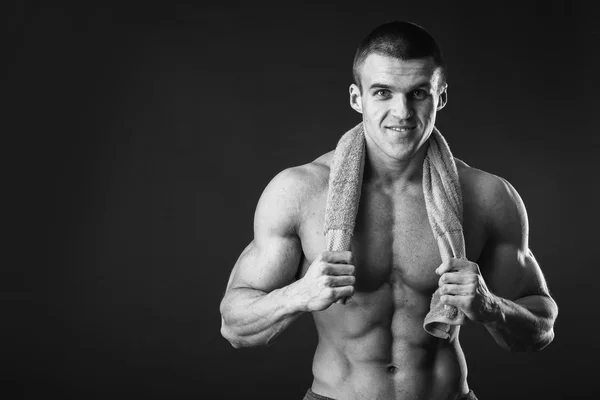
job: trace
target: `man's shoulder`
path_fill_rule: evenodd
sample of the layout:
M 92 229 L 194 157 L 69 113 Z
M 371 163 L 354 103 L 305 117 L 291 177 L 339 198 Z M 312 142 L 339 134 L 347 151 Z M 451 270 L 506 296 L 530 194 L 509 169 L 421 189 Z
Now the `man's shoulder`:
M 323 155 L 312 161 L 306 164 L 286 168 L 275 176 L 270 184 L 283 188 L 290 191 L 295 194 L 314 195 L 315 191 L 320 191 L 327 188 L 328 184 L 330 167 L 333 151 Z
M 329 169 L 332 153 L 328 153 L 309 163 L 284 169 L 271 180 L 264 190 L 258 202 L 255 219 L 260 227 L 268 227 L 272 232 L 276 231 L 283 235 L 296 232 L 303 219 L 306 210 L 315 199 L 321 199 L 328 187 Z
M 465 162 L 457 158 L 455 158 L 457 169 L 461 183 L 462 189 L 470 193 L 473 191 L 483 194 L 488 194 L 492 191 L 498 190 L 501 186 L 504 180 L 498 176 L 480 169 L 470 166 Z
M 501 224 L 513 221 L 522 224 L 525 213 L 525 209 L 522 200 L 516 190 L 506 179 L 491 173 L 470 166 L 461 160 L 455 158 L 463 195 L 463 200 L 466 206 L 472 207 L 476 213 L 485 218 L 488 223 Z
M 269 198 L 277 198 L 281 204 L 282 201 L 292 208 L 296 208 L 304 204 L 307 200 L 312 199 L 327 190 L 329 177 L 330 165 L 333 154 L 333 151 L 321 156 L 309 163 L 287 168 L 277 174 L 266 187 L 262 197 Z

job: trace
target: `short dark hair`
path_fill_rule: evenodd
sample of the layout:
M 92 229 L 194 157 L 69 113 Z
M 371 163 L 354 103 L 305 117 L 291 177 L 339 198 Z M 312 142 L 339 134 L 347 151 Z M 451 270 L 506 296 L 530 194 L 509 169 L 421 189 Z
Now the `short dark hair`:
M 423 28 L 413 23 L 404 21 L 396 21 L 384 24 L 376 28 L 368 35 L 364 39 L 356 51 L 353 64 L 353 72 L 354 80 L 362 92 L 360 77 L 359 68 L 368 56 L 373 53 L 396 58 L 402 60 L 409 60 L 432 57 L 436 67 L 440 67 L 441 77 L 440 83 L 445 83 L 447 76 L 446 67 L 440 47 L 433 37 Z

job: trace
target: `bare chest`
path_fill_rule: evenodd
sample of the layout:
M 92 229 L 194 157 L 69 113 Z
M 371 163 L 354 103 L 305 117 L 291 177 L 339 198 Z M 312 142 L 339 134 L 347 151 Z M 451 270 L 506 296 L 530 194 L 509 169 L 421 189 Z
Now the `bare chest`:
M 355 289 L 362 294 L 376 291 L 386 284 L 403 284 L 418 291 L 431 292 L 437 285 L 437 278 L 434 271 L 441 263 L 439 252 L 428 221 L 425 205 L 418 199 L 394 196 L 387 194 L 363 190 L 351 248 L 354 255 L 356 267 L 356 280 Z M 323 226 L 325 207 L 323 198 L 311 206 L 313 211 L 305 222 L 301 237 L 306 261 L 303 269 L 307 268 L 317 255 L 325 249 Z
M 439 278 L 434 271 L 442 262 L 439 250 L 430 225 L 422 194 L 412 195 L 396 195 L 380 191 L 363 189 L 351 249 L 355 257 L 356 275 L 355 290 L 359 293 L 367 295 L 380 290 L 384 286 L 391 286 L 392 289 L 401 287 L 428 298 L 437 287 Z M 300 272 L 302 276 L 319 253 L 325 250 L 323 225 L 324 219 L 326 194 L 313 200 L 302 224 L 300 233 L 305 259 Z M 476 233 L 480 228 L 473 224 L 465 211 L 464 225 L 467 247 L 467 256 L 478 258 L 482 246 L 476 238 Z M 471 235 L 474 240 L 468 240 Z

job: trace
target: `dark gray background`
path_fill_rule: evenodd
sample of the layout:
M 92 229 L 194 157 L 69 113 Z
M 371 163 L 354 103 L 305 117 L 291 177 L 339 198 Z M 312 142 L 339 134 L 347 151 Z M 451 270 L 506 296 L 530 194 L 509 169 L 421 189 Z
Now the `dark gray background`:
M 463 327 L 461 337 L 469 366 L 469 383 L 481 399 L 566 399 L 598 396 L 596 377 L 600 345 L 596 339 L 597 283 L 598 131 L 591 125 L 598 108 L 598 30 L 594 10 L 584 2 L 473 3 L 461 6 L 427 2 L 376 2 L 334 5 L 290 3 L 286 6 L 225 4 L 195 6 L 176 1 L 159 4 L 108 3 L 99 1 L 48 6 L 33 2 L 15 2 L 6 20 L 9 43 L 3 81 L 5 141 L 7 183 L 17 184 L 4 195 L 12 204 L 5 209 L 16 224 L 8 230 L 10 247 L 18 256 L 4 267 L 2 299 L 7 307 L 2 334 L 2 386 L 16 398 L 38 399 L 54 396 L 77 399 L 155 398 L 300 399 L 311 382 L 311 360 L 317 338 L 310 317 L 300 318 L 272 347 L 235 351 L 220 335 L 219 304 L 233 263 L 251 238 L 254 207 L 265 185 L 280 169 L 308 162 L 333 148 L 338 137 L 361 119 L 347 104 L 353 53 L 361 38 L 377 25 L 398 18 L 422 24 L 440 41 L 449 65 L 449 104 L 438 116 L 438 125 L 457 156 L 471 165 L 506 178 L 516 187 L 528 208 L 532 246 L 560 308 L 555 341 L 541 353 L 514 354 L 501 350 L 480 326 Z

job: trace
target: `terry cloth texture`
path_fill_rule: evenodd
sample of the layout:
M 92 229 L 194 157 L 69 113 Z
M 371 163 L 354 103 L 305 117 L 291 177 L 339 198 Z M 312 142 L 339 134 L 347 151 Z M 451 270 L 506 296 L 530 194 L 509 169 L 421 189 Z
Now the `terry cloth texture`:
M 309 388 L 304 397 L 303 400 L 336 400 L 329 397 L 323 396 L 315 393 Z
M 304 397 L 303 400 L 335 400 L 335 399 L 317 394 L 315 393 L 309 388 Z M 472 390 L 470 390 L 466 395 L 458 399 L 461 400 L 478 400 L 477 398 Z
M 462 228 L 462 198 L 456 165 L 447 143 L 439 131 L 434 128 L 429 140 L 429 147 L 423 163 L 423 190 L 428 217 L 443 261 L 453 258 L 466 258 L 465 244 Z M 360 123 L 342 136 L 336 147 L 331 166 L 324 227 L 326 247 L 328 251 L 345 251 L 349 250 L 359 204 L 365 158 L 364 124 Z M 439 288 L 432 297 L 430 309 L 424 321 L 424 329 L 434 336 L 446 339 L 454 336 L 458 326 L 464 323 L 465 317 L 461 311 L 452 306 L 440 304 Z

